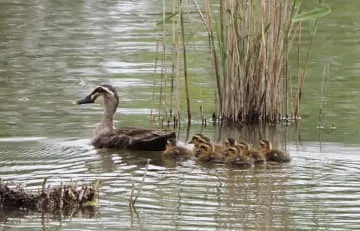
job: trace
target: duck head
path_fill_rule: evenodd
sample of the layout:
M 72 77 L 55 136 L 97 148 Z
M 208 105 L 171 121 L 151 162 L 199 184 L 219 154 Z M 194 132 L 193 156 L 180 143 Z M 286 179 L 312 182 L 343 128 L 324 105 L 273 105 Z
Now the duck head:
M 119 99 L 116 89 L 113 86 L 104 84 L 97 87 L 87 96 L 83 98 L 74 101 L 73 103 L 76 104 L 83 104 L 98 103 L 103 105 L 107 102 L 111 102 L 113 104 L 117 107 Z
M 96 136 L 111 132 L 113 131 L 113 118 L 116 111 L 118 105 L 119 99 L 116 89 L 113 86 L 104 84 L 97 87 L 88 95 L 80 99 L 74 101 L 73 104 L 79 105 L 84 104 L 97 103 L 103 105 L 104 109 L 104 115 L 102 120 L 95 130 L 95 134 Z

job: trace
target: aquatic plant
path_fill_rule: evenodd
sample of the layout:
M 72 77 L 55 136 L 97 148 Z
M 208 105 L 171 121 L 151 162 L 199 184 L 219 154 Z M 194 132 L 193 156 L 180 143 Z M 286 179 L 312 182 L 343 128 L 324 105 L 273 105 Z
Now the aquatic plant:
M 298 45 L 297 54 L 298 60 L 295 77 L 290 71 L 289 57 L 292 51 L 293 44 L 299 44 L 303 35 L 303 21 L 311 22 L 310 29 L 311 38 L 315 36 L 318 17 L 330 14 L 330 8 L 320 2 L 318 6 L 309 11 L 302 11 L 303 0 L 286 0 L 282 1 L 274 0 L 223 0 L 215 3 L 210 0 L 203 1 L 201 7 L 197 0 L 192 0 L 207 35 L 215 85 L 217 118 L 224 122 L 239 123 L 277 122 L 283 119 L 299 119 L 301 113 L 300 109 L 308 61 L 312 43 L 311 39 L 306 50 L 300 50 Z M 190 38 L 185 38 L 185 27 L 191 23 L 184 23 L 185 8 L 190 6 L 190 1 L 174 0 L 172 13 L 166 16 L 164 6 L 162 23 L 163 27 L 163 37 L 166 33 L 165 24 L 172 22 L 172 53 L 172 71 L 171 86 L 174 86 L 174 78 L 178 87 L 181 79 L 180 67 L 183 66 L 188 118 L 189 122 L 191 118 L 190 101 L 187 72 L 186 45 Z M 169 99 L 177 101 L 175 109 L 179 118 L 179 98 L 181 94 L 177 93 L 175 99 Z M 182 64 L 178 56 L 181 52 L 183 56 Z M 181 89 L 172 87 L 171 92 Z M 300 61 L 305 52 L 305 60 Z M 201 105 L 200 114 L 203 109 Z M 164 44 L 167 39 L 163 39 Z
M 27 190 L 19 184 L 13 184 L 3 181 L 0 177 L 0 208 L 7 209 L 19 209 L 53 213 L 62 210 L 75 210 L 87 207 L 91 208 L 96 207 L 97 203 L 98 195 L 100 184 L 97 179 L 93 183 L 85 185 L 78 185 L 74 182 L 66 183 L 62 183 L 58 186 L 52 186 L 46 184 L 48 178 L 45 178 L 42 185 L 42 189 L 35 192 Z

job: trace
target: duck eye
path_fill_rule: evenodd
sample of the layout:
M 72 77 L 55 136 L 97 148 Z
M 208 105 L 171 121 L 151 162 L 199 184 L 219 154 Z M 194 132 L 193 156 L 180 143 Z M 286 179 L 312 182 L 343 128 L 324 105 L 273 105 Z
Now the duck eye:
M 99 95 L 98 91 L 97 93 L 96 91 L 95 93 L 91 95 L 91 98 L 94 102 L 96 99 Z

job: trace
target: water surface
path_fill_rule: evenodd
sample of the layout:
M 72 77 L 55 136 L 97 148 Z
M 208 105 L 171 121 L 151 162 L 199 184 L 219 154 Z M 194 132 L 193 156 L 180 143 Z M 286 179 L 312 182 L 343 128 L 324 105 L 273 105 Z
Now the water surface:
M 192 160 L 176 163 L 163 160 L 159 152 L 140 152 L 95 150 L 89 143 L 92 132 L 102 113 L 102 107 L 95 105 L 76 107 L 71 104 L 73 100 L 89 93 L 93 87 L 101 83 L 110 83 L 117 87 L 121 99 L 117 126 L 132 125 L 152 127 L 150 113 L 155 111 L 152 96 L 159 77 L 154 72 L 154 65 L 158 35 L 156 24 L 160 18 L 162 1 L 10 1 L 0 1 L 0 45 L 2 49 L 0 56 L 0 177 L 7 181 L 26 184 L 27 189 L 37 189 L 48 175 L 51 186 L 70 180 L 88 183 L 95 179 L 100 179 L 102 183 L 99 206 L 95 212 L 83 211 L 72 216 L 67 214 L 53 215 L 22 211 L 0 212 L 0 226 L 5 230 L 120 230 L 360 230 L 359 214 L 360 188 L 360 154 L 357 117 L 359 113 L 357 66 L 359 29 L 357 14 L 360 5 L 350 1 L 332 1 L 333 14 L 320 20 L 319 31 L 314 43 L 303 107 L 303 119 L 299 125 L 261 128 L 221 128 L 210 126 L 203 128 L 199 125 L 199 114 L 195 111 L 193 125 L 188 133 L 193 134 L 201 131 L 216 141 L 228 136 L 242 137 L 256 145 L 256 141 L 261 137 L 269 137 L 280 148 L 287 149 L 293 157 L 292 163 L 248 170 L 232 169 L 222 166 L 203 166 Z M 192 79 L 192 104 L 195 109 L 202 101 L 208 116 L 214 109 L 212 84 L 202 49 L 206 41 L 200 40 L 194 55 L 197 61 L 192 63 L 190 74 Z M 322 124 L 318 122 L 320 85 L 323 63 L 331 63 Z M 147 159 L 151 160 L 145 182 L 136 205 L 136 211 L 130 210 L 128 206 L 132 184 L 139 185 L 142 180 Z M 179 141 L 184 142 L 188 139 L 185 124 L 179 130 Z

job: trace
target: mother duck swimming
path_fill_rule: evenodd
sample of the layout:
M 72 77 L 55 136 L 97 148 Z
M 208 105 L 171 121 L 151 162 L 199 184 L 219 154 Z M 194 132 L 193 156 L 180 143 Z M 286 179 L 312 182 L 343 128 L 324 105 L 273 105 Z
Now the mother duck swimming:
M 124 127 L 116 129 L 114 127 L 113 119 L 119 102 L 119 98 L 116 90 L 113 86 L 104 84 L 97 87 L 86 97 L 74 101 L 74 104 L 81 104 L 98 103 L 102 104 L 104 108 L 104 112 L 102 120 L 95 129 L 94 136 L 91 143 L 97 148 L 109 148 L 124 149 L 161 151 L 165 149 L 168 139 L 175 139 L 176 135 L 175 132 L 168 130 L 157 130 L 145 128 L 133 127 Z

